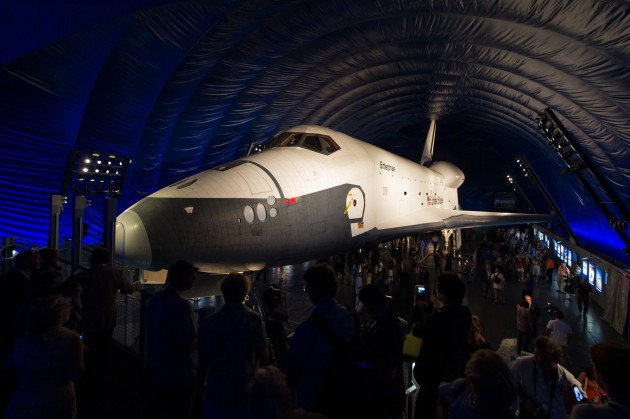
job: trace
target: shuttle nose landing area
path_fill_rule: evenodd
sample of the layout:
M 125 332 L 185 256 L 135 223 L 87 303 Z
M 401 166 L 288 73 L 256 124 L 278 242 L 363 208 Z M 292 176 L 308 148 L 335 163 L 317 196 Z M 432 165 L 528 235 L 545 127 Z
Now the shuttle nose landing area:
M 122 259 L 125 265 L 130 265 L 139 268 L 149 268 L 151 264 L 152 256 L 151 248 L 144 224 L 138 214 L 132 210 L 127 210 L 117 217 L 115 237 L 115 252 L 117 257 Z

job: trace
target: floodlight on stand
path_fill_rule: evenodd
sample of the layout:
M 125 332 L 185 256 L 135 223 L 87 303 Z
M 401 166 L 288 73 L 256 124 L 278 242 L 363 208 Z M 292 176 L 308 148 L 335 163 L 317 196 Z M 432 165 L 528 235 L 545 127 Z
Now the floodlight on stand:
M 124 176 L 127 166 L 131 163 L 131 159 L 127 157 L 121 157 L 111 153 L 94 152 L 88 153 L 72 150 L 70 154 L 62 187 L 62 196 L 69 189 L 75 193 L 80 192 L 86 194 L 118 195 L 122 187 Z M 102 187 L 96 188 L 95 185 L 107 183 L 111 187 Z
M 105 212 L 102 244 L 105 247 L 113 251 L 113 233 L 115 229 L 115 222 L 117 199 L 121 191 L 126 171 L 132 160 L 128 157 L 123 157 L 110 153 L 94 152 L 88 153 L 71 149 L 61 189 L 61 195 L 66 195 L 69 190 L 75 194 L 74 205 L 74 215 L 72 245 L 72 271 L 77 267 L 81 259 L 83 232 L 83 210 L 90 202 L 84 197 L 87 195 L 98 195 L 105 196 Z

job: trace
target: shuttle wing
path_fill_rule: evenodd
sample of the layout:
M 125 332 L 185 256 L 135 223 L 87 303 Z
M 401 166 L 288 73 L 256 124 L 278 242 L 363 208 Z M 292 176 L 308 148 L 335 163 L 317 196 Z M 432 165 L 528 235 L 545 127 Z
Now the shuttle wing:
M 546 223 L 553 219 L 552 215 L 539 214 L 495 212 L 491 212 L 456 210 L 452 210 L 440 208 L 424 208 L 417 211 L 385 220 L 377 225 L 377 230 L 400 230 L 405 232 L 414 233 L 438 229 L 457 228 L 479 227 L 484 226 L 497 226 L 514 224 L 533 223 Z

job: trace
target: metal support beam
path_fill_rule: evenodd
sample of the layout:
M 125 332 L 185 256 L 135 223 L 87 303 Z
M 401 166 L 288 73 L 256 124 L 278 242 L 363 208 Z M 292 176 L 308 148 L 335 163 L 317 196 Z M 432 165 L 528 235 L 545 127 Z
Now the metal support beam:
M 0 267 L 0 273 L 4 274 L 13 268 L 13 252 L 15 249 L 15 240 L 13 236 L 11 236 L 2 238 L 2 246 L 0 249 L 0 253 L 2 257 L 2 263 Z
M 580 242 L 562 213 L 556 208 L 558 208 L 553 199 L 544 186 L 523 155 L 517 157 L 517 161 L 521 164 L 523 168 L 531 179 L 532 183 L 538 188 L 549 206 L 554 212 L 554 216 L 558 217 L 564 227 L 578 246 L 581 246 Z
M 49 227 L 48 248 L 55 249 L 59 249 L 59 232 L 60 218 L 65 198 L 64 196 L 57 194 L 51 194 L 51 203 L 50 214 Z
M 537 210 L 532 203 L 525 192 L 518 183 L 519 182 L 514 181 L 515 188 L 520 192 L 521 196 L 526 200 L 530 209 L 530 211 L 534 212 L 538 212 Z
M 113 266 L 115 250 L 115 232 L 117 209 L 117 202 L 118 200 L 116 196 L 105 197 L 104 204 L 105 205 L 104 212 L 104 221 L 102 239 L 103 245 L 105 248 L 110 250 L 110 266 Z

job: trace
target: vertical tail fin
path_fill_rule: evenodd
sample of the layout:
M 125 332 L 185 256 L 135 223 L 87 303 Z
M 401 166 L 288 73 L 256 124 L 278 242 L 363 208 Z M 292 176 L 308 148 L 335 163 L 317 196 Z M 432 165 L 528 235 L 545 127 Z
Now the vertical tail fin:
M 436 121 L 431 119 L 429 130 L 427 134 L 423 151 L 421 159 L 420 164 L 424 165 L 427 162 L 431 162 L 433 154 L 435 137 L 436 127 Z

